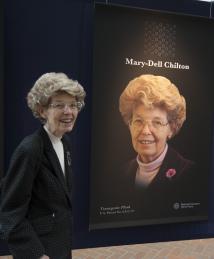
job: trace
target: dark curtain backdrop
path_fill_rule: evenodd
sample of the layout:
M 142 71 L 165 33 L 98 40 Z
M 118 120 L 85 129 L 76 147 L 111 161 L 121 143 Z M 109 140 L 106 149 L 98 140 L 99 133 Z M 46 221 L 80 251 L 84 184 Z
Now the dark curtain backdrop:
M 3 171 L 1 175 L 5 175 L 12 152 L 18 144 L 24 137 L 32 132 L 39 126 L 39 122 L 35 120 L 26 105 L 25 97 L 35 80 L 42 74 L 46 72 L 64 72 L 74 79 L 78 80 L 85 88 L 87 93 L 86 106 L 79 116 L 77 124 L 71 136 L 73 147 L 74 189 L 74 198 L 73 202 L 74 222 L 73 248 L 78 248 L 160 241 L 207 237 L 213 235 L 214 229 L 212 222 L 208 224 L 180 224 L 150 227 L 115 229 L 89 232 L 88 228 L 89 222 L 89 213 L 90 149 L 92 74 L 93 30 L 93 15 L 95 1 L 77 0 L 4 0 L 4 28 L 1 26 L 5 38 L 0 45 L 4 47 L 4 55 L 1 48 L 1 63 L 4 57 L 4 74 L 1 79 L 4 75 L 4 83 L 1 88 L 4 93 L 1 104 L 4 103 L 4 110 L 2 126 L 4 142 L 1 146 L 4 150 L 4 160 L 1 155 Z M 210 13 L 210 4 L 204 2 L 181 0 L 166 0 L 162 1 L 156 0 L 119 0 L 117 1 L 96 1 L 100 3 L 115 4 L 120 4 L 128 6 L 170 11 L 209 17 Z M 0 242 L 0 254 L 8 253 L 6 243 Z M 214 213 L 214 208 L 210 208 L 210 215 Z M 0 64 L 1 72 L 3 71 L 3 65 Z
M 0 105 L 0 124 L 3 125 L 3 88 L 4 70 L 4 40 L 3 36 L 4 34 L 4 30 L 3 11 L 3 4 L 1 0 L 0 2 L 0 58 L 0 94 L 1 98 Z M 1 126 L 0 129 L 0 177 L 2 176 L 3 170 L 3 162 L 4 158 L 3 145 L 3 134 L 4 136 L 3 128 L 5 127 Z

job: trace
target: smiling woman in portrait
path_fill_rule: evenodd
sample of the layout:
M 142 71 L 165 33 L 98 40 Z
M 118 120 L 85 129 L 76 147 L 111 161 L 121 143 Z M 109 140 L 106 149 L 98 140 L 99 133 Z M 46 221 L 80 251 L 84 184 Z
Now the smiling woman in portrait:
M 170 217 L 175 203 L 180 201 L 191 202 L 197 199 L 195 195 L 193 182 L 196 178 L 195 163 L 190 160 L 185 158 L 169 145 L 168 141 L 178 134 L 186 118 L 186 101 L 177 88 L 170 80 L 165 77 L 146 74 L 131 80 L 120 96 L 119 105 L 119 109 L 125 123 L 128 127 L 130 132 L 133 148 L 137 154 L 137 157 L 127 163 L 123 169 L 121 177 L 121 183 L 123 191 L 121 191 L 125 201 L 129 201 L 133 204 L 138 204 L 137 208 L 143 210 L 143 217 Z

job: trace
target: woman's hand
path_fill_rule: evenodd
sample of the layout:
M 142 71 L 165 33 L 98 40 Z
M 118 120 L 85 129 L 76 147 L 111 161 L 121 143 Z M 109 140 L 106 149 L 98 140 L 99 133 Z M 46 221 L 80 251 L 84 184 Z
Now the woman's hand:
M 43 255 L 43 256 L 38 259 L 50 259 L 50 257 L 46 255 Z

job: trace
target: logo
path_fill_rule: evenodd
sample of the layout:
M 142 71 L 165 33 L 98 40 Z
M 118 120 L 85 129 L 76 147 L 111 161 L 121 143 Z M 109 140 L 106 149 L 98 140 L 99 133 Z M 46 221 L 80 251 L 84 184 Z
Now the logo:
M 180 208 L 180 204 L 178 203 L 174 203 L 173 206 L 174 209 L 177 210 Z

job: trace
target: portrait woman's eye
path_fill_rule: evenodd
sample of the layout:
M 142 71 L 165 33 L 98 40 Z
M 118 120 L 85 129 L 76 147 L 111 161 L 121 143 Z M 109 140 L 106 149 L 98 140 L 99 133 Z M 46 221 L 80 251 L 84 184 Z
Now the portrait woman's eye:
M 159 120 L 153 120 L 152 122 L 152 126 L 157 129 L 159 129 L 166 124 Z
M 137 127 L 141 127 L 139 126 L 143 125 L 143 120 L 139 119 L 134 119 L 131 124 L 133 124 L 133 126 Z

